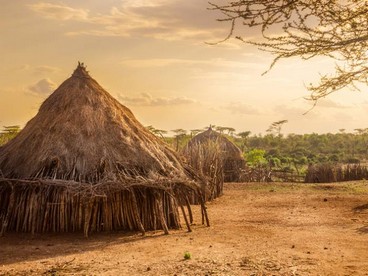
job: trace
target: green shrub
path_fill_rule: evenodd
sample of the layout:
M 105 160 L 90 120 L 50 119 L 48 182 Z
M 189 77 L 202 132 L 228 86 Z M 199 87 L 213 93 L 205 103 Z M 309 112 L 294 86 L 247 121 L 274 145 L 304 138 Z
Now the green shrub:
M 192 257 L 190 252 L 185 252 L 184 255 L 184 259 L 187 260 L 191 259 L 191 257 Z

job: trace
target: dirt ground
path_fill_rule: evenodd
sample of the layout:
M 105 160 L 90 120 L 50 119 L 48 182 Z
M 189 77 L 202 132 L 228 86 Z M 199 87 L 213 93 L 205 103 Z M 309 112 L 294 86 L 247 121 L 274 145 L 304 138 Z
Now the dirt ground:
M 223 196 L 208 204 L 211 227 L 201 226 L 198 213 L 191 234 L 183 230 L 171 231 L 170 235 L 165 235 L 161 232 L 149 233 L 143 237 L 139 234 L 114 233 L 94 234 L 85 239 L 82 234 L 52 234 L 32 236 L 28 234 L 8 233 L 0 239 L 0 275 L 368 275 L 368 181 L 335 184 L 290 184 L 226 183 Z M 184 260 L 185 251 L 191 255 L 190 259 Z

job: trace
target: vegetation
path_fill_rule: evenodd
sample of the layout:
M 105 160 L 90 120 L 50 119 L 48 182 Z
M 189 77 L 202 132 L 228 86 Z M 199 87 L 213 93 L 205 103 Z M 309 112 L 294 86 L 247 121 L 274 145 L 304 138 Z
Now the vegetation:
M 299 135 L 297 134 L 290 134 L 286 136 L 276 136 L 271 134 L 254 136 L 247 138 L 247 148 L 246 153 L 256 149 L 261 149 L 265 151 L 265 158 L 271 163 L 276 166 L 287 166 L 291 167 L 297 165 L 303 165 L 330 162 L 351 163 L 356 163 L 365 162 L 368 154 L 368 132 L 359 133 L 315 134 L 317 133 Z M 239 140 L 235 139 L 236 143 Z
M 335 63 L 335 75 L 322 75 L 318 85 L 310 84 L 308 88 L 311 92 L 310 99 L 315 101 L 347 86 L 355 87 L 356 83 L 368 84 L 368 69 L 366 65 L 368 60 L 368 22 L 367 18 L 368 10 L 367 1 L 347 0 L 241 0 L 230 1 L 222 4 L 215 4 L 220 1 L 212 0 L 211 6 L 213 10 L 220 11 L 222 15 L 219 21 L 230 23 L 230 32 L 226 40 L 233 36 L 245 42 L 258 46 L 260 50 L 266 51 L 275 55 L 271 68 L 278 60 L 293 57 L 299 57 L 305 60 L 319 56 L 324 56 L 332 59 Z M 250 28 L 254 31 L 258 31 L 261 37 L 258 41 L 249 41 L 242 37 L 236 35 L 237 27 L 241 24 L 242 28 Z
M 18 134 L 20 130 L 20 126 L 16 125 L 12 126 L 4 126 L 2 131 L 0 133 L 0 146 L 6 143 L 12 139 Z
M 191 257 L 192 257 L 190 252 L 185 252 L 184 255 L 184 259 L 187 260 L 191 259 Z
M 356 129 L 354 133 L 347 133 L 342 128 L 338 133 L 334 133 L 319 134 L 315 133 L 307 134 L 293 134 L 283 135 L 278 127 L 275 130 L 264 135 L 251 135 L 251 131 L 245 131 L 230 135 L 223 133 L 241 149 L 246 160 L 249 168 L 266 168 L 275 171 L 293 173 L 300 176 L 305 176 L 309 165 L 322 164 L 328 163 L 335 164 L 363 164 L 368 162 L 368 129 Z M 179 150 L 186 145 L 192 136 L 187 134 L 180 137 L 180 142 L 178 145 L 176 137 L 165 137 L 165 140 L 175 148 L 179 145 Z

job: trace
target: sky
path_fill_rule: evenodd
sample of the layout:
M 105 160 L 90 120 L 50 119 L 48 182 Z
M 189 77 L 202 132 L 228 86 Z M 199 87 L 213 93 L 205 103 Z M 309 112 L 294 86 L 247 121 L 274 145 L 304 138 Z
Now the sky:
M 222 16 L 218 12 L 209 10 L 208 0 L 70 0 L 48 1 L 19 0 L 15 1 L 2 1 L 0 12 L 0 126 L 17 125 L 24 126 L 37 112 L 41 104 L 65 79 L 69 78 L 79 61 L 84 62 L 91 75 L 108 92 L 131 110 L 143 125 L 165 130 L 182 129 L 201 129 L 210 125 L 233 127 L 237 132 L 250 131 L 254 134 L 263 134 L 273 121 L 288 120 L 282 131 L 286 133 L 335 133 L 342 129 L 353 131 L 357 128 L 366 128 L 368 119 L 368 96 L 366 87 L 362 87 L 361 91 L 342 90 L 322 100 L 316 107 L 304 115 L 313 105 L 303 98 L 309 95 L 306 85 L 318 82 L 320 74 L 331 72 L 335 62 L 326 58 L 316 58 L 305 62 L 297 58 L 279 61 L 269 73 L 262 75 L 269 67 L 273 59 L 271 55 L 234 39 L 215 44 L 227 36 L 230 27 L 227 23 L 215 21 Z M 245 30 L 239 23 L 238 30 L 246 39 L 257 41 L 257 34 L 253 31 Z

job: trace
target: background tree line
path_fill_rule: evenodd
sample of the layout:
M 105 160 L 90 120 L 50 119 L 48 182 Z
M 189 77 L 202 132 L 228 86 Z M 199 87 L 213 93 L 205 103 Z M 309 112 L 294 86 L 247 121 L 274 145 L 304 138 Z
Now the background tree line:
M 19 132 L 21 128 L 17 125 L 13 125 L 15 126 L 4 126 L 2 130 L 0 132 L 0 146 L 6 143 L 15 137 Z
M 315 133 L 307 134 L 292 134 L 284 135 L 281 133 L 282 127 L 288 120 L 281 120 L 271 124 L 264 134 L 252 135 L 251 131 L 236 132 L 233 127 L 212 126 L 214 130 L 220 132 L 240 148 L 249 167 L 267 167 L 274 170 L 279 170 L 289 172 L 293 172 L 299 175 L 305 175 L 308 166 L 312 165 L 329 163 L 350 164 L 366 163 L 368 158 L 368 128 L 355 129 L 352 133 L 345 132 L 345 129 L 340 129 L 338 133 L 333 133 L 319 134 Z M 188 142 L 196 134 L 207 129 L 207 128 L 191 130 L 177 129 L 171 131 L 175 134 L 171 136 L 163 136 L 162 131 L 156 132 L 150 125 L 150 130 L 155 134 L 163 139 L 176 150 L 180 151 Z M 165 135 L 169 132 L 164 131 Z
M 213 129 L 221 133 L 239 147 L 249 167 L 267 167 L 271 169 L 297 173 L 299 175 L 304 175 L 309 165 L 329 163 L 351 164 L 366 163 L 368 158 L 368 128 L 355 129 L 354 133 L 347 133 L 344 129 L 340 129 L 338 133 L 334 133 L 319 134 L 315 133 L 309 134 L 294 134 L 282 135 L 282 127 L 287 121 L 283 120 L 274 123 L 267 129 L 266 134 L 260 134 L 252 135 L 251 131 L 236 132 L 233 127 L 212 126 Z M 171 146 L 175 150 L 180 151 L 188 142 L 193 137 L 197 134 L 208 129 L 208 127 L 190 130 L 178 129 L 170 130 L 174 134 L 169 136 L 168 131 L 156 129 L 152 126 L 148 126 L 147 129 Z M 20 126 L 5 126 L 0 133 L 0 145 L 4 144 L 16 136 L 20 130 Z

